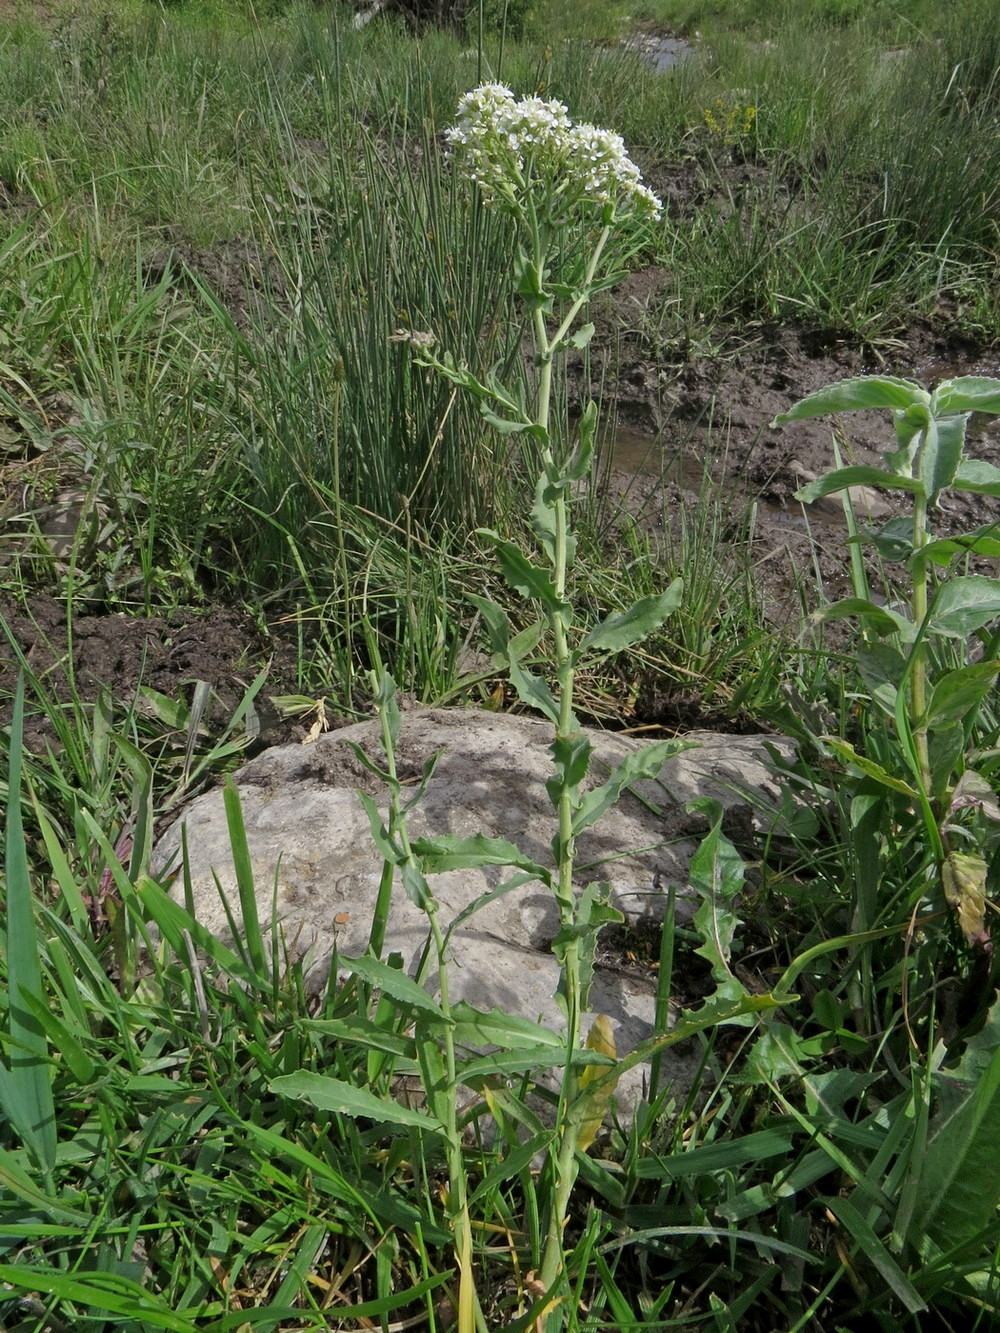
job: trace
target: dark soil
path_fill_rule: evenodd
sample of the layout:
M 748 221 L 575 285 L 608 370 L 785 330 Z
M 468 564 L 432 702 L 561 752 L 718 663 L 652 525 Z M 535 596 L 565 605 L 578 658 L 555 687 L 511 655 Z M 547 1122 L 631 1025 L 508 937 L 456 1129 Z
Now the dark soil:
M 800 614 L 800 589 L 811 603 L 819 600 L 818 570 L 823 596 L 832 600 L 849 595 L 847 531 L 839 495 L 803 507 L 793 497 L 801 485 L 834 468 L 834 421 L 830 418 L 803 421 L 775 430 L 769 423 L 805 395 L 850 376 L 883 372 L 929 385 L 960 375 L 998 375 L 1000 352 L 974 348 L 946 326 L 917 325 L 879 355 L 816 329 L 759 329 L 751 339 L 733 334 L 712 359 L 693 358 L 681 365 L 650 359 L 619 324 L 618 417 L 610 485 L 625 506 L 654 531 L 666 529 L 679 509 L 695 510 L 706 478 L 734 541 L 750 527 L 756 580 L 771 621 L 784 626 Z M 882 452 L 895 447 L 890 415 L 882 412 L 855 412 L 839 419 L 838 438 L 844 464 L 880 465 Z M 951 498 L 933 520 L 937 536 L 1000 520 L 1000 501 L 966 494 Z M 610 320 L 627 321 L 634 306 L 649 299 L 662 277 L 654 270 L 632 275 L 617 294 Z M 866 529 L 876 530 L 891 517 L 910 511 L 905 500 L 878 491 L 862 499 L 857 515 Z M 969 444 L 976 457 L 1000 465 L 1000 420 L 974 417 L 969 426 Z
M 157 617 L 83 612 L 72 617 L 72 640 L 68 640 L 66 603 L 44 592 L 33 592 L 27 605 L 9 593 L 0 591 L 0 628 L 7 630 L 0 648 L 0 725 L 9 726 L 12 696 L 19 662 L 23 657 L 28 676 L 38 681 L 49 705 L 90 704 L 105 687 L 120 719 L 134 702 L 140 717 L 156 720 L 153 704 L 141 694 L 142 686 L 190 706 L 196 681 L 209 685 L 212 697 L 201 722 L 206 738 L 222 733 L 262 667 L 268 666 L 268 681 L 255 702 L 254 749 L 293 738 L 306 732 L 301 723 L 283 722 L 269 697 L 296 693 L 294 656 L 286 644 L 263 633 L 246 615 L 222 605 L 201 611 L 180 607 Z M 43 753 L 54 740 L 51 724 L 29 689 L 26 699 L 25 739 L 28 750 Z

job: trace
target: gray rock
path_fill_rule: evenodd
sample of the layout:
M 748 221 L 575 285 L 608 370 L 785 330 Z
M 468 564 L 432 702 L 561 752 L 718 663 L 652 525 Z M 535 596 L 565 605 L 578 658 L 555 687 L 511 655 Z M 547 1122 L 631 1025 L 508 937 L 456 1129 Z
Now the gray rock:
M 292 956 L 307 957 L 312 984 L 325 982 L 333 947 L 345 958 L 365 953 L 382 867 L 357 790 L 370 794 L 385 812 L 385 791 L 349 747 L 352 740 L 381 762 L 378 724 L 372 720 L 326 734 L 311 744 L 272 748 L 246 765 L 236 776 L 255 878 L 261 924 L 276 920 Z M 683 808 L 695 797 L 713 796 L 748 827 L 771 828 L 782 799 L 764 744 L 791 755 L 792 743 L 775 738 L 694 733 L 684 739 L 696 746 L 667 761 L 657 780 L 638 782 L 604 818 L 578 838 L 578 885 L 597 879 L 611 883 L 612 899 L 631 925 L 662 920 L 669 886 L 675 886 L 677 918 L 688 919 L 696 908 L 686 874 L 700 825 Z M 544 786 L 551 773 L 551 726 L 532 718 L 465 709 L 413 710 L 404 713 L 397 757 L 399 777 L 417 779 L 428 756 L 443 751 L 426 795 L 409 816 L 410 836 L 482 834 L 506 838 L 535 860 L 548 865 L 555 820 Z M 559 927 L 557 906 L 546 887 L 535 881 L 489 902 L 455 930 L 451 943 L 450 993 L 481 1009 L 496 1008 L 559 1027 L 560 1013 L 554 997 L 560 971 L 549 947 Z M 220 887 L 238 918 L 238 897 L 221 791 L 196 798 L 156 847 L 154 865 L 162 871 L 179 860 L 181 828 L 186 832 L 196 917 L 216 937 L 230 935 Z M 591 1008 L 612 1018 L 620 1054 L 652 1034 L 656 987 L 654 973 L 598 966 L 591 994 Z M 444 927 L 470 903 L 511 877 L 502 866 L 435 874 L 431 880 Z M 426 918 L 396 883 L 384 952 L 399 952 L 411 974 L 418 965 L 427 936 Z M 593 782 L 644 743 L 620 734 L 590 730 Z M 626 1102 L 640 1091 L 641 1075 L 625 1091 Z

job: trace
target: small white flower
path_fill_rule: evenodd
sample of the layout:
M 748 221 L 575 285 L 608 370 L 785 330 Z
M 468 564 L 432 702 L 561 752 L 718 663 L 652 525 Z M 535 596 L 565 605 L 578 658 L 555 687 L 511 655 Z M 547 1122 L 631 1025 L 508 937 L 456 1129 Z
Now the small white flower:
M 589 124 L 573 125 L 564 103 L 532 96 L 518 100 L 508 86 L 487 83 L 465 94 L 458 104 L 457 124 L 445 132 L 450 157 L 465 167 L 470 177 L 489 201 L 518 212 L 529 190 L 538 202 L 559 197 L 562 214 L 571 206 L 599 205 L 605 211 L 610 205 L 616 217 L 635 216 L 657 219 L 663 209 L 659 200 L 641 181 L 640 171 L 628 157 L 622 136 Z

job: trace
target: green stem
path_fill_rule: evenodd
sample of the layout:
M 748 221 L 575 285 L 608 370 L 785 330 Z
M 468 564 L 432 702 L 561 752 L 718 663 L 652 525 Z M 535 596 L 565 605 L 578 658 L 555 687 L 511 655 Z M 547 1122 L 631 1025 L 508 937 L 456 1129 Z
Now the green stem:
M 929 797 L 932 789 L 932 782 L 926 721 L 926 639 L 924 631 L 928 608 L 928 562 L 921 553 L 928 540 L 927 527 L 927 502 L 925 494 L 917 493 L 915 497 L 913 537 L 914 557 L 912 611 L 912 619 L 917 631 L 917 637 L 913 646 L 910 679 L 911 720 L 920 778 L 924 794 Z
M 488 1332 L 476 1289 L 472 1265 L 473 1252 L 465 1169 L 457 1120 L 457 1071 L 446 954 L 446 942 L 439 924 L 436 903 L 432 901 L 427 911 L 438 963 L 440 1004 L 445 1020 L 442 1031 L 445 1060 L 445 1087 L 437 1095 L 432 1088 L 425 1089 L 434 1111 L 444 1123 L 449 1183 L 448 1209 L 454 1236 L 454 1244 L 459 1283 L 457 1333 L 472 1333 L 473 1326 L 480 1333 Z M 401 816 L 401 841 L 409 858 L 419 869 L 419 865 L 410 848 L 405 828 L 405 816 Z
M 443 1122 L 449 1182 L 448 1210 L 453 1231 L 456 1261 L 459 1277 L 457 1333 L 488 1333 L 475 1285 L 472 1264 L 473 1252 L 465 1172 L 457 1120 L 457 1069 L 447 963 L 447 945 L 438 920 L 437 904 L 428 891 L 426 910 L 438 965 L 440 1005 L 444 1018 L 442 1028 L 445 1068 L 445 1086 L 425 1086 L 425 1094 L 433 1112 Z M 406 815 L 400 804 L 400 785 L 398 780 L 392 732 L 384 705 L 379 710 L 390 796 L 389 835 L 399 846 L 400 864 L 407 863 L 422 876 L 423 870 L 409 840 Z
M 566 1059 L 557 1113 L 558 1150 L 553 1163 L 553 1194 L 539 1279 L 550 1290 L 558 1281 L 563 1262 L 563 1235 L 570 1198 L 576 1177 L 577 1128 L 569 1115 L 579 1093 L 579 1079 L 571 1059 L 580 1045 L 582 1021 L 582 991 L 579 943 L 571 939 L 564 948 L 563 982 L 567 1020 Z M 555 534 L 553 545 L 553 582 L 559 605 L 548 617 L 554 641 L 558 706 L 557 739 L 568 739 L 578 728 L 573 709 L 575 670 L 567 633 L 566 592 L 569 539 L 569 515 L 565 489 L 559 488 L 552 503 Z M 554 355 L 564 342 L 585 300 L 611 230 L 606 226 L 598 240 L 587 269 L 581 292 L 550 339 L 541 302 L 533 310 L 533 331 L 539 375 L 535 421 L 547 432 L 543 463 L 550 476 L 557 466 L 549 432 Z M 573 884 L 575 854 L 573 794 L 569 783 L 562 783 L 557 804 L 559 860 L 556 893 L 562 925 L 574 926 L 576 905 Z M 533 255 L 539 291 L 543 289 L 546 248 L 537 224 L 533 228 Z M 558 1306 L 550 1318 L 554 1327 L 563 1324 L 563 1313 Z

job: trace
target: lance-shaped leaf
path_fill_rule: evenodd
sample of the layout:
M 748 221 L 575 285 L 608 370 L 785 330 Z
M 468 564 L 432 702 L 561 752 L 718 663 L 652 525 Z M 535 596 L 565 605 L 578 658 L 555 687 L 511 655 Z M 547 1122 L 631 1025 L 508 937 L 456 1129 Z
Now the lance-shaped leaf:
M 468 599 L 479 611 L 487 630 L 491 654 L 495 657 L 500 654 L 505 660 L 511 636 L 511 629 L 509 620 L 502 608 L 492 601 L 473 594 L 468 594 Z
M 533 503 L 530 512 L 530 519 L 532 530 L 552 564 L 556 564 L 556 543 L 557 533 L 553 489 L 547 476 L 544 472 L 539 477 L 536 483 Z
M 850 743 L 831 736 L 823 736 L 822 741 L 844 764 L 857 769 L 883 786 L 905 795 L 914 802 L 919 801 L 919 795 L 913 787 L 893 776 L 879 764 L 858 753 Z
M 929 559 L 938 565 L 947 566 L 957 555 L 973 554 L 996 559 L 1000 557 L 1000 527 L 996 524 L 988 524 L 961 535 L 934 540 L 923 547 L 920 553 L 922 559 Z
M 440 1022 L 447 1022 L 444 1012 L 427 991 L 402 970 L 369 956 L 354 958 L 337 956 L 338 970 L 356 975 L 411 1010 L 423 1013 Z
M 916 457 L 921 444 L 922 435 L 931 423 L 933 417 L 925 404 L 915 404 L 905 410 L 893 412 L 893 428 L 899 446 L 896 450 L 885 452 L 883 457 L 887 467 L 894 474 L 912 476 Z
M 932 410 L 938 415 L 942 415 L 975 411 L 1000 415 L 1000 379 L 986 377 L 966 376 L 942 382 L 932 396 Z
M 967 416 L 962 415 L 942 418 L 933 422 L 926 433 L 920 459 L 920 473 L 929 504 L 936 504 L 940 493 L 952 485 L 962 458 L 966 435 Z
M 1000 580 L 975 576 L 955 577 L 941 586 L 932 604 L 929 617 L 931 629 L 950 637 L 964 638 L 1000 616 Z
M 522 420 L 513 420 L 500 416 L 492 409 L 487 401 L 480 401 L 480 413 L 490 425 L 501 434 L 506 435 L 518 433 L 529 429 L 531 422 Z
M 794 498 L 804 503 L 810 503 L 825 496 L 847 490 L 856 485 L 871 485 L 887 489 L 896 489 L 919 493 L 923 491 L 923 482 L 918 479 L 869 466 L 857 465 L 832 471 L 794 492 Z
M 501 898 L 528 883 L 539 880 L 548 888 L 552 887 L 551 871 L 546 870 L 543 874 L 528 872 L 519 872 L 495 887 L 490 888 L 467 903 L 449 924 L 445 939 L 450 940 L 455 931 L 467 920 L 478 913 L 485 906 L 494 904 Z
M 996 1150 L 1000 1137 L 1000 1050 L 995 1052 L 977 1082 L 969 1087 L 965 1097 L 932 1125 L 930 1140 L 920 1163 L 920 1176 L 914 1210 L 911 1239 L 916 1240 L 921 1234 L 931 1238 L 940 1249 L 950 1251 L 976 1239 L 995 1219 L 1000 1190 L 1000 1153 Z
M 589 474 L 593 460 L 598 414 L 597 406 L 592 400 L 587 406 L 578 424 L 579 442 L 572 454 L 564 470 L 564 475 L 569 482 L 578 482 Z
M 890 717 L 894 716 L 897 694 L 906 673 L 907 659 L 896 648 L 884 643 L 870 643 L 857 651 L 856 663 L 859 673 L 874 702 Z
M 1000 496 L 1000 469 L 986 461 L 975 459 L 964 459 L 959 466 L 952 484 L 954 489 L 993 496 Z
M 913 551 L 913 521 L 911 517 L 902 516 L 888 520 L 877 531 L 848 537 L 847 544 L 872 544 L 882 559 L 888 561 L 901 561 L 909 558 Z
M 704 942 L 694 951 L 710 963 L 713 977 L 717 984 L 732 980 L 730 960 L 732 942 L 740 921 L 734 910 L 734 904 L 744 882 L 744 862 L 730 840 L 722 832 L 723 807 L 719 801 L 707 797 L 689 802 L 688 809 L 704 814 L 710 821 L 709 831 L 703 838 L 689 865 L 690 884 L 702 898 L 702 902 L 692 922 Z
M 590 987 L 593 977 L 597 938 L 605 924 L 622 924 L 624 915 L 610 904 L 611 888 L 609 883 L 597 881 L 586 885 L 577 898 L 574 920 L 563 925 L 552 942 L 552 951 L 562 966 L 562 976 L 556 998 L 565 1011 L 565 978 L 569 947 L 575 946 L 578 960 L 579 990 L 579 1004 L 584 1010 L 588 1004 Z
M 778 415 L 771 424 L 772 429 L 793 421 L 846 411 L 885 408 L 904 410 L 915 404 L 930 404 L 930 395 L 915 382 L 888 376 L 864 376 L 850 378 L 817 391 L 802 399 L 786 412 Z
M 393 865 L 401 863 L 405 858 L 405 854 L 400 844 L 394 840 L 384 822 L 380 811 L 373 798 L 358 789 L 357 794 L 368 816 L 372 838 L 377 850 L 385 861 Z
M 942 865 L 942 884 L 946 901 L 956 909 L 962 931 L 968 943 L 983 942 L 988 936 L 984 931 L 987 868 L 986 861 L 980 853 L 949 851 Z
M 559 725 L 559 707 L 547 683 L 538 676 L 522 667 L 511 652 L 508 659 L 508 666 L 511 680 L 521 701 L 530 707 L 537 709 L 555 725 Z
M 23 742 L 24 678 L 20 672 L 15 689 L 8 761 L 8 790 L 5 849 L 6 886 L 7 1006 L 11 1050 L 9 1070 L 0 1064 L 0 1104 L 10 1125 L 33 1156 L 37 1165 L 47 1173 L 54 1167 L 56 1150 L 56 1120 L 46 1036 L 29 1002 L 32 997 L 42 1002 L 44 995 L 34 912 L 34 904 L 21 813 L 21 773 Z
M 461 1066 L 459 1074 L 462 1081 L 472 1083 L 477 1079 L 558 1067 L 564 1069 L 568 1060 L 564 1042 L 560 1049 L 549 1045 L 527 1046 L 472 1058 Z M 571 1054 L 569 1062 L 574 1068 L 596 1066 L 606 1070 L 611 1062 L 600 1053 L 581 1048 Z
M 421 838 L 413 841 L 412 850 L 420 859 L 426 873 L 433 874 L 459 869 L 480 867 L 488 865 L 506 865 L 519 868 L 544 881 L 549 877 L 548 870 L 523 854 L 516 845 L 502 838 L 479 834 L 468 837 L 446 835 L 430 838 Z
M 408 858 L 402 861 L 400 867 L 401 877 L 404 889 L 410 899 L 420 910 L 427 912 L 432 909 L 434 901 L 432 892 L 425 876 L 420 868 L 413 860 Z
M 556 774 L 546 782 L 546 789 L 552 806 L 557 809 L 563 791 L 569 790 L 574 808 L 579 807 L 579 787 L 587 774 L 594 747 L 583 733 L 578 732 L 566 737 L 557 736 L 550 747 Z
M 512 542 L 501 542 L 496 549 L 503 574 L 509 585 L 526 598 L 533 598 L 540 601 L 550 615 L 558 616 L 568 630 L 572 617 L 572 609 L 570 604 L 559 598 L 548 572 L 532 563 Z
M 856 617 L 862 620 L 880 635 L 891 633 L 909 634 L 913 629 L 912 623 L 899 613 L 891 609 L 862 598 L 847 598 L 818 609 L 809 617 L 816 623 L 824 623 L 836 620 Z
M 977 709 L 993 687 L 1000 672 L 1000 662 L 988 661 L 976 663 L 947 672 L 936 681 L 928 708 L 926 722 L 927 728 L 946 727 L 964 720 L 971 711 Z
M 570 1109 L 570 1120 L 578 1125 L 576 1146 L 579 1151 L 585 1152 L 593 1142 L 604 1120 L 617 1083 L 616 1079 L 604 1078 L 597 1084 L 601 1066 L 590 1064 L 580 1076 L 578 1101 Z M 605 1015 L 599 1013 L 595 1018 L 587 1038 L 586 1047 L 607 1057 L 613 1062 L 617 1060 L 616 1042 L 610 1019 Z
M 381 1098 L 364 1089 L 334 1078 L 311 1072 L 302 1071 L 272 1079 L 268 1090 L 279 1095 L 303 1101 L 319 1109 L 374 1121 L 439 1132 L 445 1131 L 442 1122 L 424 1110 L 403 1106 L 392 1098 Z
M 528 1046 L 557 1048 L 564 1058 L 566 1045 L 565 1036 L 529 1019 L 497 1009 L 482 1011 L 474 1008 L 465 1001 L 460 1001 L 452 1006 L 452 1016 L 455 1024 L 454 1038 L 457 1043 L 470 1046 L 498 1046 L 508 1049 Z
M 613 771 L 605 782 L 585 795 L 573 819 L 572 826 L 573 836 L 595 823 L 618 799 L 624 789 L 636 781 L 656 778 L 667 760 L 685 750 L 698 747 L 695 743 L 674 739 L 652 743 L 629 755 Z
M 616 652 L 644 639 L 661 626 L 680 604 L 683 590 L 683 579 L 677 578 L 664 593 L 644 597 L 623 613 L 609 617 L 583 638 L 574 653 L 574 662 L 579 661 L 588 650 L 598 649 L 609 652 Z

